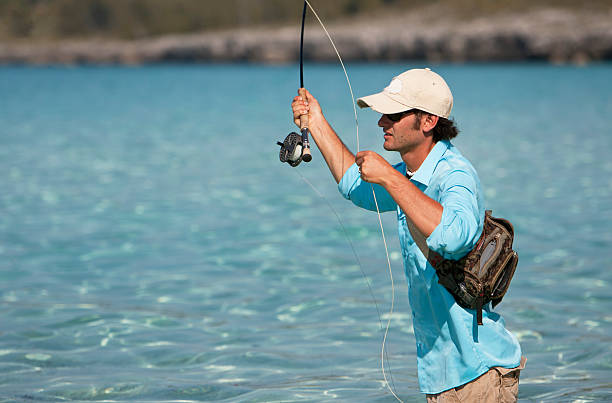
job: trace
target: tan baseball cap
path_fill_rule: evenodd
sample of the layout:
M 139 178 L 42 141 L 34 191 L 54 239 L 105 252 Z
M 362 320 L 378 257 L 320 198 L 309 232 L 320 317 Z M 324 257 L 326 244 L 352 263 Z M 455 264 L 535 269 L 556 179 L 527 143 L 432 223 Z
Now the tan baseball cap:
M 384 114 L 390 114 L 397 113 L 412 109 L 417 109 L 445 118 L 449 117 L 453 104 L 453 97 L 449 87 L 441 76 L 427 68 L 423 69 L 411 69 L 393 78 L 390 83 L 382 92 L 357 99 L 357 103 L 361 108 L 370 107 L 377 112 Z

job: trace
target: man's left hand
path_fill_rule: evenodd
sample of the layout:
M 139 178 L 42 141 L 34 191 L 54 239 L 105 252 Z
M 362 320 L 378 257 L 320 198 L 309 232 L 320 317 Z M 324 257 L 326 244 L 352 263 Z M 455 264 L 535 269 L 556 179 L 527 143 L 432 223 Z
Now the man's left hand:
M 370 183 L 383 184 L 384 180 L 396 172 L 394 168 L 380 155 L 372 151 L 362 151 L 356 154 L 355 161 L 359 168 L 363 180 Z

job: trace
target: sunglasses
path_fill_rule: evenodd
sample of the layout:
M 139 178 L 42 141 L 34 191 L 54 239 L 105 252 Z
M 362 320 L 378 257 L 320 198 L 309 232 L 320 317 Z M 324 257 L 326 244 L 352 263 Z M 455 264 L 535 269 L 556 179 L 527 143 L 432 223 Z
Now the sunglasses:
M 393 122 L 397 122 L 401 120 L 405 115 L 416 112 L 416 109 L 411 109 L 409 110 L 397 113 L 390 114 L 386 114 L 382 115 L 385 116 L 390 120 Z

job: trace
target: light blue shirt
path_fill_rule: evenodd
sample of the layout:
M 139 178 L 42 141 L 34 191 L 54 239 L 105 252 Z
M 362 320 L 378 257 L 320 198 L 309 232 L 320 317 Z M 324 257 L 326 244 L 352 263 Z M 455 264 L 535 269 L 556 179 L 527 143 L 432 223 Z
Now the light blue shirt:
M 462 385 L 478 377 L 494 366 L 513 368 L 520 364 L 521 350 L 518 341 L 505 327 L 504 320 L 487 305 L 483 309 L 483 326 L 477 326 L 475 311 L 462 308 L 455 301 L 453 296 L 439 283 L 435 270 L 429 263 L 411 236 L 404 213 L 384 188 L 378 185 L 373 185 L 380 211 L 397 211 L 399 237 L 408 287 L 408 296 L 412 310 L 413 324 L 417 347 L 417 366 L 420 389 L 422 393 L 435 394 Z M 434 147 L 411 179 L 412 183 L 428 196 L 443 206 L 441 222 L 426 240 L 428 247 L 446 258 L 459 259 L 469 252 L 478 240 L 482 231 L 484 216 L 484 199 L 477 173 L 469 161 L 448 141 L 440 141 Z M 376 211 L 371 184 L 361 180 L 356 164 L 347 170 L 338 186 L 342 195 L 358 206 L 369 210 Z M 393 167 L 406 174 L 406 165 L 402 162 Z

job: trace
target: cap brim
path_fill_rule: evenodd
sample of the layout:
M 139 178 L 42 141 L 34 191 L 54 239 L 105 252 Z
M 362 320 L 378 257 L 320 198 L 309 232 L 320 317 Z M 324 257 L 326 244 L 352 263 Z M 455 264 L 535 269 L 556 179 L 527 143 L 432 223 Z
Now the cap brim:
M 411 108 L 405 105 L 394 100 L 387 95 L 383 92 L 378 93 L 357 99 L 357 105 L 362 108 L 369 107 L 375 111 L 384 114 L 390 114 L 402 112 L 411 109 Z

